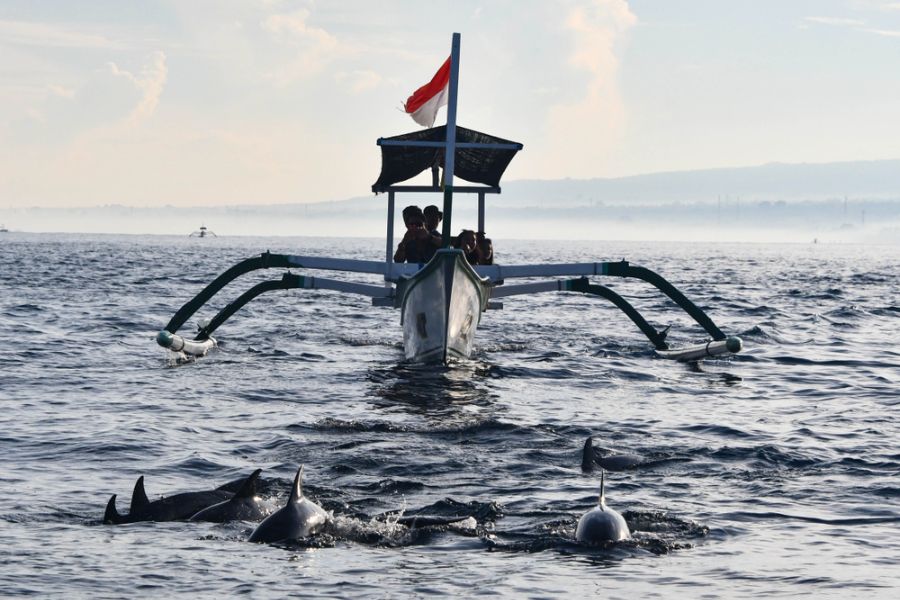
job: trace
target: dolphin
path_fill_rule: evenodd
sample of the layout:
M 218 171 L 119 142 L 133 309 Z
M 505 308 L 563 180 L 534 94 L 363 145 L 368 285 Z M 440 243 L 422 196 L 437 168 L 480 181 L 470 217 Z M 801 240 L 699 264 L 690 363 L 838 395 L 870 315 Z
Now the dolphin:
M 261 469 L 257 469 L 245 480 L 234 496 L 227 500 L 203 509 L 190 517 L 191 521 L 225 522 L 234 520 L 255 521 L 260 521 L 271 513 L 271 509 L 266 504 L 258 495 L 257 484 Z
M 604 490 L 604 472 L 601 472 L 601 484 L 598 505 L 583 515 L 579 520 L 576 532 L 576 540 L 581 543 L 592 544 L 621 541 L 630 537 L 630 531 L 624 518 L 616 511 L 606 506 Z
M 186 520 L 200 511 L 214 504 L 227 500 L 232 497 L 233 493 L 221 488 L 206 491 L 181 493 L 150 502 L 144 488 L 144 477 L 140 476 L 137 481 L 132 493 L 130 511 L 127 515 L 120 514 L 116 507 L 116 494 L 111 497 L 106 507 L 103 522 L 109 524 L 117 524 L 147 521 L 154 521 L 158 522 L 167 521 Z
M 631 454 L 618 454 L 602 456 L 597 449 L 593 447 L 593 441 L 590 435 L 584 443 L 582 458 L 582 470 L 588 473 L 593 472 L 595 463 L 605 470 L 614 471 L 618 471 L 625 470 L 637 467 L 645 462 L 643 458 L 639 456 Z
M 249 542 L 266 543 L 293 540 L 309 536 L 322 529 L 328 520 L 328 514 L 318 505 L 303 496 L 302 487 L 302 480 L 303 466 L 301 465 L 296 473 L 290 496 L 286 505 L 266 518 L 255 530 L 249 538 Z

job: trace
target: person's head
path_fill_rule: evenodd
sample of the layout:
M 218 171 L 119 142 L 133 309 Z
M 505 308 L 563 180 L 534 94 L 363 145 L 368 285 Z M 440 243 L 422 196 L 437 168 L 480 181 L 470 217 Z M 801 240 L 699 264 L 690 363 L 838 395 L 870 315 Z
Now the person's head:
M 425 218 L 421 209 L 415 205 L 410 205 L 403 209 L 402 215 L 405 225 L 409 228 L 411 221 L 421 222 L 424 226 Z
M 474 250 L 476 243 L 476 239 L 475 232 L 472 230 L 463 229 L 458 236 L 458 247 L 467 252 Z
M 434 205 L 429 205 L 424 210 L 424 214 L 426 226 L 429 230 L 435 230 L 442 219 L 442 212 Z

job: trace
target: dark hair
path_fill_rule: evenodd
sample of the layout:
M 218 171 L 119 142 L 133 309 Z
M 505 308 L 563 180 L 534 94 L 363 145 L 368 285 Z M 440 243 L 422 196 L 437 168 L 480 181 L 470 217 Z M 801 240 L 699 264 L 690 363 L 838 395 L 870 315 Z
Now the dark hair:
M 475 231 L 467 229 L 462 229 L 459 235 L 454 238 L 453 243 L 453 247 L 458 248 L 462 248 L 463 244 L 463 238 L 466 234 L 471 233 L 474 237 Z
M 424 223 L 425 219 L 422 210 L 416 205 L 412 205 L 405 207 L 402 213 L 403 219 L 405 224 L 408 224 L 413 217 L 419 217 Z

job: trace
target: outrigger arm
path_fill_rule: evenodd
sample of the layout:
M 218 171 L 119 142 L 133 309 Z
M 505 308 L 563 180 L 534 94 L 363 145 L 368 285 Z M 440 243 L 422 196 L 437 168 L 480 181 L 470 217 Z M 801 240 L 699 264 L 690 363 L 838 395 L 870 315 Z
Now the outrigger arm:
M 242 307 L 261 294 L 271 291 L 293 289 L 324 289 L 356 294 L 372 297 L 384 297 L 389 290 L 381 286 L 362 284 L 323 278 L 285 273 L 280 280 L 269 280 L 256 285 L 221 310 L 208 324 L 201 328 L 195 340 L 207 340 L 217 328 Z
M 537 275 L 538 273 L 555 275 L 570 274 L 582 274 L 579 279 L 558 280 L 497 287 L 492 288 L 491 298 L 551 291 L 569 291 L 597 295 L 608 299 L 627 315 L 654 345 L 660 356 L 682 361 L 691 360 L 728 353 L 738 353 L 742 347 L 741 338 L 734 336 L 726 336 L 705 313 L 674 286 L 657 273 L 643 267 L 632 266 L 625 260 L 617 262 L 579 263 L 564 265 L 526 265 L 497 268 L 496 276 L 504 275 L 508 277 Z M 604 275 L 639 279 L 649 283 L 664 293 L 698 323 L 713 339 L 705 343 L 688 347 L 672 349 L 665 340 L 669 327 L 659 332 L 623 297 L 608 287 L 590 282 L 586 275 Z M 482 274 L 487 274 L 488 267 L 477 269 Z
M 192 341 L 176 333 L 190 317 L 230 282 L 244 274 L 258 269 L 302 267 L 308 268 L 331 269 L 378 274 L 385 273 L 384 263 L 375 261 L 350 260 L 276 254 L 266 252 L 259 256 L 244 260 L 224 272 L 192 299 L 179 309 L 166 326 L 157 336 L 158 344 L 174 351 L 194 355 L 203 355 L 217 344 L 211 335 L 218 327 L 250 301 L 262 294 L 270 291 L 292 289 L 325 289 L 368 296 L 377 299 L 393 300 L 393 288 L 286 273 L 280 279 L 261 282 L 248 290 L 221 310 L 212 320 L 199 328 L 199 332 Z
M 627 315 L 652 343 L 660 356 L 678 360 L 692 360 L 741 350 L 741 338 L 726 336 L 705 313 L 660 275 L 644 267 L 632 266 L 625 260 L 616 262 L 490 266 L 475 266 L 476 273 L 490 280 L 491 298 L 555 291 L 581 292 L 606 298 Z M 162 347 L 192 355 L 202 355 L 217 344 L 211 334 L 231 316 L 256 297 L 270 291 L 292 289 L 325 289 L 371 297 L 376 305 L 396 305 L 396 288 L 287 273 L 280 279 L 265 281 L 254 286 L 226 306 L 209 322 L 201 326 L 195 338 L 190 340 L 176 334 L 185 322 L 231 281 L 251 271 L 270 268 L 300 268 L 333 270 L 383 275 L 386 282 L 395 282 L 418 271 L 422 265 L 374 261 L 266 253 L 244 260 L 222 273 L 191 300 L 180 308 L 156 338 Z M 639 279 L 649 283 L 664 293 L 697 322 L 713 338 L 709 342 L 685 348 L 671 349 L 666 340 L 668 328 L 658 331 L 623 297 L 608 287 L 590 281 L 587 277 L 603 275 Z M 581 276 L 576 279 L 561 279 L 504 286 L 504 279 L 509 278 L 541 276 Z
M 668 330 L 658 331 L 649 324 L 643 317 L 628 301 L 611 289 L 605 286 L 591 283 L 587 277 L 577 279 L 548 281 L 497 287 L 492 290 L 491 298 L 495 298 L 552 291 L 572 291 L 601 296 L 609 300 L 628 316 L 654 345 L 657 350 L 668 350 L 669 346 L 665 341 Z

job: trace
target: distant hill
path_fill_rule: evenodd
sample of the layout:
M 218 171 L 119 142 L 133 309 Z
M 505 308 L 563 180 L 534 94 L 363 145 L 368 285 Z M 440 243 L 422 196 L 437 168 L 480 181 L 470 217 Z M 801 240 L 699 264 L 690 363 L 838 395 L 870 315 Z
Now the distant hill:
M 739 197 L 748 200 L 806 200 L 853 197 L 900 199 L 900 160 L 881 160 L 877 161 L 844 162 L 817 164 L 792 164 L 772 163 L 760 166 L 656 173 L 627 177 L 603 179 L 523 180 L 507 182 L 504 186 L 503 204 L 572 205 L 599 203 L 619 205 L 652 204 L 679 202 L 716 202 L 720 199 Z

